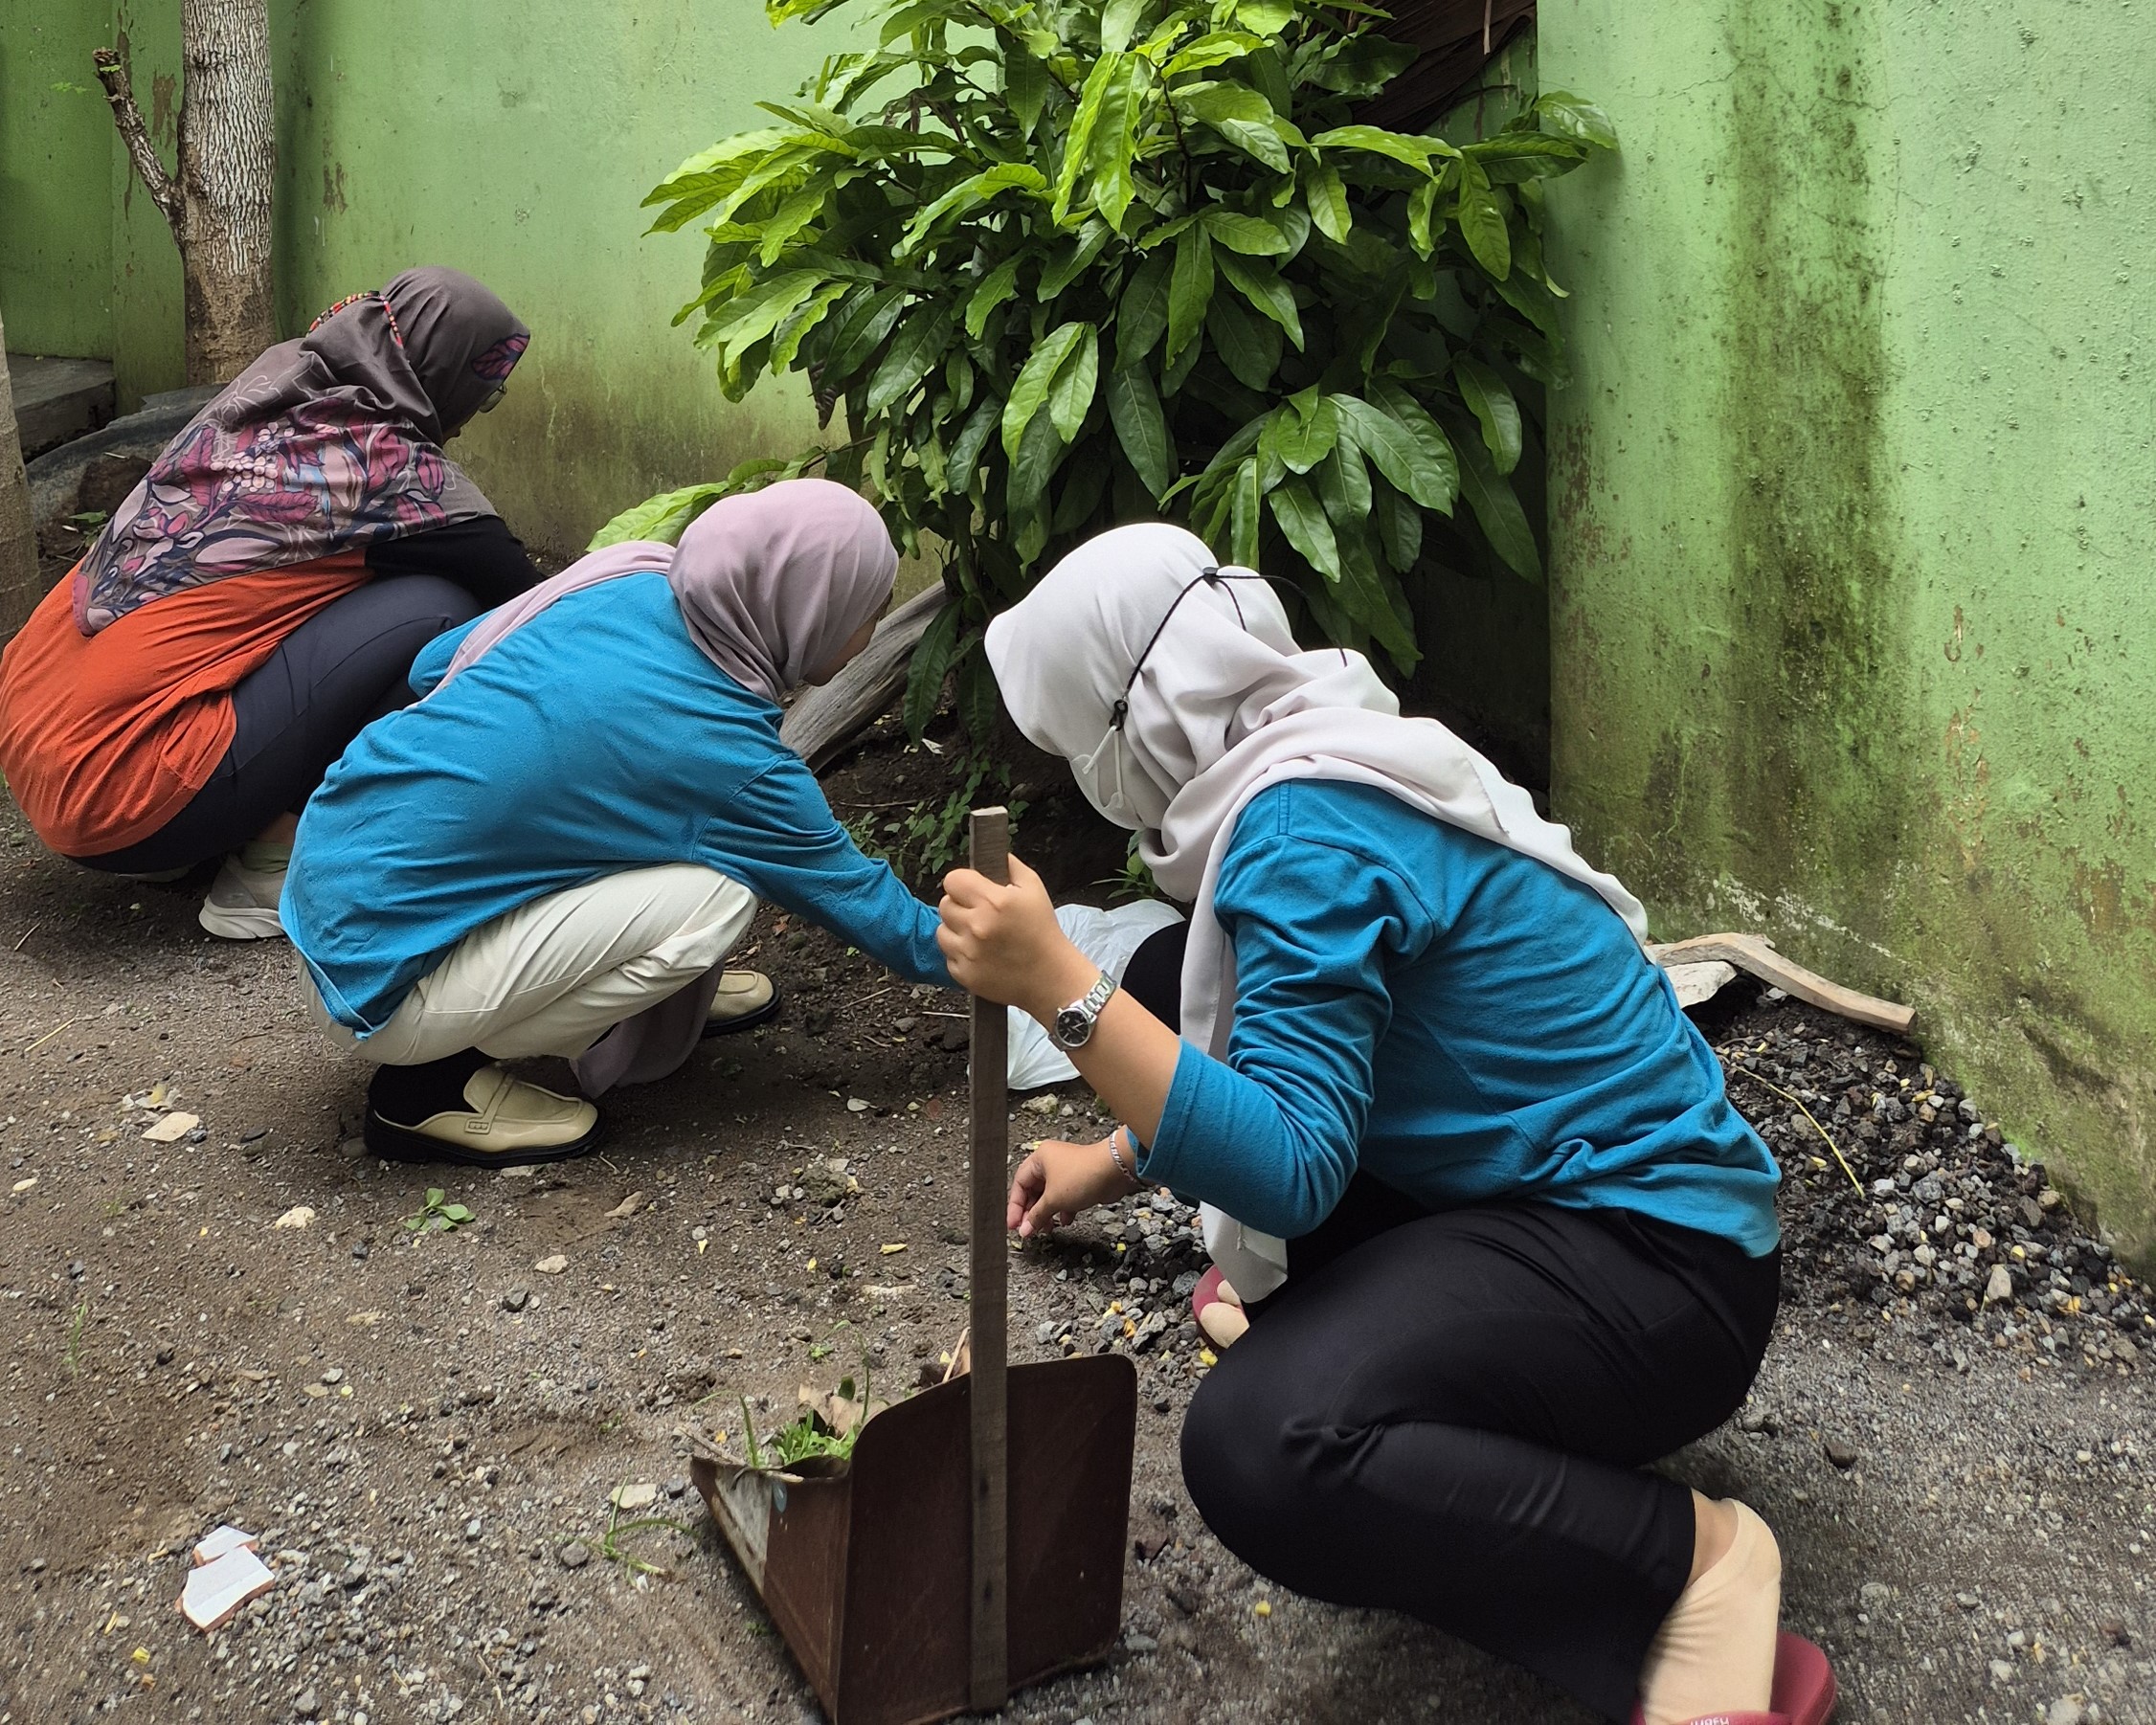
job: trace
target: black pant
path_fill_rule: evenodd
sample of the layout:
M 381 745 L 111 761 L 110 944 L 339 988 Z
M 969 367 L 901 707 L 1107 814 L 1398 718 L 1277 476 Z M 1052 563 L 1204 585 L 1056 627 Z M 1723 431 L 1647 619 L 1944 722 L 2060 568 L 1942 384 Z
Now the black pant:
M 415 655 L 430 639 L 478 616 L 479 604 L 460 585 L 433 574 L 379 577 L 339 598 L 292 632 L 266 661 L 233 688 L 235 733 L 226 753 L 201 790 L 160 831 L 120 851 L 75 859 L 92 868 L 132 874 L 184 868 L 238 847 L 281 813 L 298 812 L 352 738 L 371 721 L 413 699 L 406 680 Z
M 1689 1490 L 1642 1467 L 1717 1427 L 1741 1404 L 1763 1354 L 1779 1300 L 1779 1254 L 1755 1261 L 1721 1240 L 1622 1213 L 1514 1202 L 1434 1214 L 1360 1175 L 1315 1233 L 1289 1243 L 1290 1278 L 1199 1387 L 1181 1436 L 1185 1486 L 1207 1525 L 1230 1551 L 1273 1581 L 1322 1601 L 1400 1609 L 1538 1673 L 1613 1720 L 1629 1714 L 1648 1645 L 1689 1579 L 1696 1531 Z

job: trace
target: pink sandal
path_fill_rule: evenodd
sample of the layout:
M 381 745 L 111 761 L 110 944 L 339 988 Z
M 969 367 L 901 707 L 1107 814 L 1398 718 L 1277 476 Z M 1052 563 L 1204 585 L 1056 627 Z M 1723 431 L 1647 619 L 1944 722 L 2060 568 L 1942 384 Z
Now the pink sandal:
M 1249 1322 L 1231 1285 L 1226 1283 L 1219 1266 L 1214 1265 L 1203 1273 L 1192 1293 L 1192 1310 L 1201 1331 L 1215 1347 L 1224 1349 L 1231 1345 L 1247 1330 Z
M 1786 1630 L 1778 1635 L 1774 1677 L 1768 1713 L 1746 1712 L 1710 1714 L 1691 1721 L 1689 1725 L 1827 1725 L 1834 1711 L 1838 1688 L 1827 1657 L 1817 1646 Z M 1635 1707 L 1631 1725 L 1642 1725 L 1643 1712 Z

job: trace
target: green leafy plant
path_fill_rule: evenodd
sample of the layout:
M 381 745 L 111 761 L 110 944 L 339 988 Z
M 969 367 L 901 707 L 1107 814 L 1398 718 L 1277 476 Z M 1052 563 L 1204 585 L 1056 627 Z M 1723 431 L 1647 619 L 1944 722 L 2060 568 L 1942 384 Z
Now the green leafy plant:
M 842 402 L 847 435 L 833 446 L 657 499 L 609 525 L 599 539 L 681 527 L 717 496 L 813 466 L 871 490 L 908 551 L 938 545 L 952 599 L 915 650 L 906 716 L 917 735 L 954 668 L 961 717 L 977 738 L 995 708 L 980 631 L 1067 544 L 1115 522 L 1177 515 L 1234 560 L 1290 576 L 1321 631 L 1411 667 L 1418 654 L 1404 584 L 1466 499 L 1457 532 L 1527 579 L 1540 577 L 1535 539 L 1510 479 L 1526 447 L 1518 380 L 1561 381 L 1555 284 L 1542 262 L 1541 184 L 1615 143 L 1601 110 L 1561 91 L 1543 94 L 1491 139 L 1460 145 L 1357 123 L 1354 112 L 1412 61 L 1364 6 L 1282 0 L 770 0 L 774 23 L 860 6 L 876 20 L 876 47 L 830 57 L 797 104 L 764 104 L 779 124 L 730 137 L 688 160 L 649 195 L 658 232 L 704 221 L 709 239 L 701 291 L 683 310 L 733 398 L 767 373 L 806 372 L 825 415 Z
M 424 1232 L 448 1232 L 475 1221 L 474 1213 L 463 1204 L 445 1202 L 444 1189 L 427 1189 L 420 1210 L 402 1221 L 404 1228 L 415 1233 Z
M 739 1400 L 743 1424 L 744 1445 L 751 1467 L 783 1467 L 815 1458 L 847 1459 L 870 1416 L 868 1377 L 865 1361 L 860 1397 L 855 1396 L 855 1381 L 850 1376 L 840 1382 L 834 1400 L 842 1403 L 855 1403 L 860 1411 L 843 1431 L 836 1430 L 820 1409 L 804 1406 L 795 1419 L 759 1443 L 746 1397 Z

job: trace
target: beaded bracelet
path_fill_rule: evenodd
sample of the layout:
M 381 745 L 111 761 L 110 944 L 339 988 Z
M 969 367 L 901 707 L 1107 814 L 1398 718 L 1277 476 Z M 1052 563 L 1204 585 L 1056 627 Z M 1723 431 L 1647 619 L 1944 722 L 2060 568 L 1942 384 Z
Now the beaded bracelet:
M 1136 1150 L 1134 1134 L 1132 1135 L 1133 1153 L 1133 1161 L 1131 1165 L 1126 1165 L 1117 1148 L 1117 1133 L 1127 1132 L 1128 1129 L 1118 1126 L 1110 1135 L 1107 1141 L 1107 1147 L 1112 1160 L 1121 1174 L 1134 1184 L 1139 1183 L 1139 1176 L 1135 1169 Z

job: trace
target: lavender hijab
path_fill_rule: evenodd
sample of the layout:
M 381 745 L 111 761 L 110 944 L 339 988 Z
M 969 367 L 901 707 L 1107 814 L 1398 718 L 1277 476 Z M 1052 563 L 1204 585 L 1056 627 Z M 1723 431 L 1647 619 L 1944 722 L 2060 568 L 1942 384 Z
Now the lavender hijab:
M 718 502 L 685 531 L 678 549 L 655 542 L 627 542 L 589 554 L 568 570 L 488 614 L 469 632 L 429 699 L 509 635 L 569 594 L 636 572 L 663 572 L 698 650 L 743 688 L 773 702 L 825 666 L 887 603 L 895 578 L 898 555 L 876 510 L 856 493 L 830 481 L 804 478 Z M 617 1084 L 648 1082 L 674 1072 L 696 1049 L 724 966 L 616 1026 L 573 1063 L 584 1092 L 595 1097 Z
M 689 526 L 677 547 L 637 540 L 605 548 L 490 613 L 472 629 L 453 658 L 443 683 L 561 597 L 640 571 L 665 573 L 692 639 L 707 658 L 746 689 L 775 703 L 829 661 L 887 603 L 895 578 L 898 555 L 876 510 L 852 490 L 824 479 L 799 479 L 721 500 Z
M 485 285 L 453 269 L 424 268 L 402 273 L 379 292 L 355 296 L 324 314 L 304 337 L 270 347 L 184 429 L 107 524 L 78 568 L 72 587 L 76 622 L 92 636 L 145 603 L 227 577 L 303 564 L 344 550 L 496 512 L 441 448 L 505 381 L 528 343 L 528 330 Z

